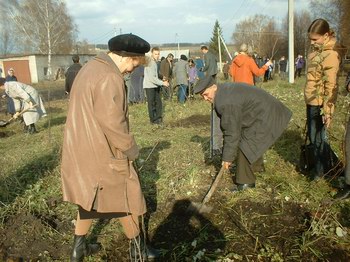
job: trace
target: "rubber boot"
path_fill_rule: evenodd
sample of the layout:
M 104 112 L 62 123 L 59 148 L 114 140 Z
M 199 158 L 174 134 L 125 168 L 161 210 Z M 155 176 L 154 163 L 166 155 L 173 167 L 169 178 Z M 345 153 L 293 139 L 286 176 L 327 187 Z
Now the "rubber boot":
M 146 244 L 143 238 L 140 235 L 130 240 L 131 244 L 130 251 L 132 261 L 144 261 L 153 260 L 160 257 L 160 251 L 151 247 L 151 246 L 146 245 Z
M 97 253 L 100 249 L 100 245 L 98 244 L 91 244 L 87 245 L 85 235 L 82 236 L 76 235 L 75 234 L 73 248 L 70 259 L 71 262 L 83 262 L 84 258 L 84 257 Z
M 29 129 L 28 130 L 29 134 L 33 134 L 38 132 L 37 131 L 34 123 L 33 123 L 29 125 Z

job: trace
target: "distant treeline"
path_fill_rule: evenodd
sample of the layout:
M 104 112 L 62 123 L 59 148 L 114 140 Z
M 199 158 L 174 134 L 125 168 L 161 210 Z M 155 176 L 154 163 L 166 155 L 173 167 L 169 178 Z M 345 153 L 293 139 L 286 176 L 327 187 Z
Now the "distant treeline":
M 210 44 L 208 42 L 198 43 L 182 43 L 182 42 L 178 44 L 181 46 L 197 46 L 206 45 Z M 166 47 L 177 47 L 178 43 L 164 43 L 166 44 L 162 44 L 159 46 Z

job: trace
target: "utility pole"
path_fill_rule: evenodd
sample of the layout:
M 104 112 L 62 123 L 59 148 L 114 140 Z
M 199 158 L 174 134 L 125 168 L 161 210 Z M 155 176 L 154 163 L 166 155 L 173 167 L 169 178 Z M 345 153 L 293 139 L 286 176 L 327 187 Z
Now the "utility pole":
M 180 54 L 180 49 L 179 38 L 176 39 L 178 40 L 177 43 L 178 54 Z M 178 35 L 177 34 L 177 36 L 178 36 Z
M 175 44 L 177 41 L 177 53 L 175 53 L 175 58 L 180 58 L 180 46 L 179 42 L 178 33 L 175 33 Z
M 289 30 L 289 36 L 288 45 L 289 67 L 289 83 L 294 83 L 294 37 L 294 0 L 288 0 L 288 10 Z
M 232 57 L 230 53 L 224 40 L 220 34 L 220 38 L 226 50 L 228 57 L 229 55 L 230 60 L 232 60 Z
M 219 56 L 219 65 L 220 71 L 222 74 L 222 64 L 221 49 L 221 43 L 220 32 L 219 27 L 217 28 L 218 40 Z

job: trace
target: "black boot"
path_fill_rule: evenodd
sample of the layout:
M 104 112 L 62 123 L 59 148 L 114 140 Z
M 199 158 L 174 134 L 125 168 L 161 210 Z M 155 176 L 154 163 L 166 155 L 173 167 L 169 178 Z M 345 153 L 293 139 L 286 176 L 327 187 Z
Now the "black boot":
M 151 247 L 151 246 L 146 245 L 144 239 L 140 237 L 140 235 L 130 240 L 131 242 L 130 252 L 132 261 L 142 261 L 153 260 L 160 257 L 160 251 Z
M 28 133 L 29 131 L 29 125 L 28 127 L 25 123 L 24 125 L 23 130 L 24 133 Z
M 346 185 L 346 187 L 340 190 L 334 197 L 334 199 L 339 200 L 343 200 L 349 198 L 350 198 L 350 185 Z
M 29 134 L 33 134 L 38 132 L 37 131 L 34 123 L 33 123 L 29 125 L 29 129 L 28 130 Z
M 100 245 L 98 244 L 86 244 L 86 240 L 85 235 L 81 236 L 75 235 L 74 240 L 73 249 L 71 255 L 70 261 L 73 262 L 82 262 L 84 259 L 84 257 L 97 253 L 100 249 Z

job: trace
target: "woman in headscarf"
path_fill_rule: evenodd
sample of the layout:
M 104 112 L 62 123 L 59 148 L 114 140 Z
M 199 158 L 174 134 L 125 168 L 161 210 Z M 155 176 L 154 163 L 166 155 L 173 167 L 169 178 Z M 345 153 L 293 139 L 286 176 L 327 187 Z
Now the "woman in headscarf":
M 19 116 L 21 111 L 26 111 L 22 114 L 25 125 L 25 130 L 32 134 L 37 132 L 35 124 L 41 117 L 46 116 L 46 112 L 41 98 L 37 90 L 31 86 L 26 84 L 14 81 L 7 82 L 5 78 L 0 78 L 0 89 L 4 90 L 8 97 L 14 100 L 14 106 L 15 112 L 13 116 L 15 119 Z

